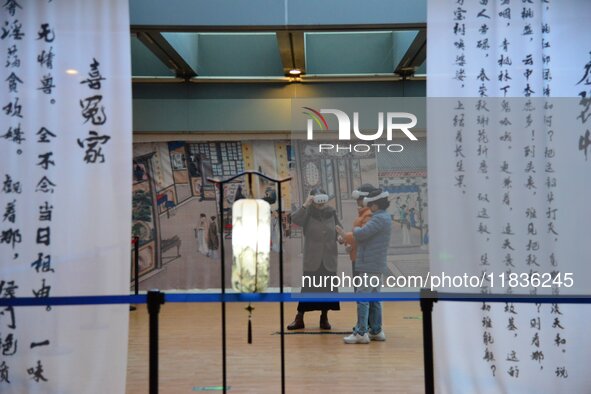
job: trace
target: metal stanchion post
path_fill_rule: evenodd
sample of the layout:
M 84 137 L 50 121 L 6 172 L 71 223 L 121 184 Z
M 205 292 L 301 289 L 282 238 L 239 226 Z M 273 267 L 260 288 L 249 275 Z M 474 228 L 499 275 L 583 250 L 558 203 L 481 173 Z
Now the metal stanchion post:
M 220 238 L 221 268 L 221 289 L 222 299 L 221 306 L 222 328 L 222 375 L 223 393 L 227 394 L 227 359 L 226 328 L 226 303 L 224 298 L 225 292 L 225 260 L 224 237 L 224 184 L 223 182 L 219 184 L 219 210 L 220 214 L 219 218 L 220 228 Z
M 164 304 L 164 294 L 157 289 L 148 291 L 147 298 L 147 306 L 149 314 L 149 394 L 158 394 L 158 376 L 159 362 L 158 358 L 159 348 L 159 335 L 158 331 L 159 321 L 159 314 L 161 305 Z
M 282 182 L 278 181 L 276 183 L 278 191 L 278 207 L 279 241 L 279 268 L 280 294 L 284 294 L 283 271 L 283 242 L 282 211 L 282 193 L 281 186 Z M 284 327 L 284 302 L 280 301 L 280 330 L 281 364 L 281 394 L 285 393 L 285 350 Z
M 423 338 L 424 360 L 424 369 L 425 391 L 426 394 L 434 394 L 434 377 L 433 354 L 432 323 L 432 317 L 433 303 L 437 301 L 437 292 L 426 289 L 421 289 L 420 294 L 420 304 L 423 316 Z

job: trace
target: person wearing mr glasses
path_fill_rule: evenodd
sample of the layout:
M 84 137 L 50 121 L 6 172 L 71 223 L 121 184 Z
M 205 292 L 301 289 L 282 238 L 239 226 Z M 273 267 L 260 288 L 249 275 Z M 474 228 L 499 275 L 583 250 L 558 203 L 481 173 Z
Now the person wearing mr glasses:
M 312 278 L 311 283 L 322 283 L 322 278 L 336 275 L 337 265 L 337 238 L 336 227 L 341 225 L 334 208 L 328 205 L 329 196 L 324 190 L 317 188 L 311 190 L 303 206 L 291 214 L 291 222 L 302 227 L 304 236 L 303 267 L 303 276 Z M 319 325 L 321 329 L 330 330 L 331 326 L 328 319 L 328 310 L 340 310 L 340 302 L 299 302 L 296 316 L 293 322 L 287 326 L 287 330 L 305 329 L 304 318 L 305 312 L 320 310 L 321 314 Z M 331 291 L 329 286 L 302 286 L 302 293 L 313 292 L 327 293 Z
M 372 212 L 371 218 L 363 227 L 354 227 L 353 233 L 357 246 L 357 251 L 355 265 L 355 275 L 364 278 L 363 284 L 355 289 L 356 293 L 367 294 L 380 292 L 383 276 L 387 268 L 387 255 L 391 234 L 392 220 L 391 215 L 386 211 L 389 205 L 388 192 L 377 189 L 368 193 L 363 202 Z M 357 323 L 353 330 L 352 334 L 344 338 L 345 344 L 367 344 L 371 341 L 385 341 L 386 337 L 382 327 L 382 307 L 380 301 L 357 301 Z M 341 227 L 337 227 L 337 231 L 341 236 L 345 236 L 345 232 Z

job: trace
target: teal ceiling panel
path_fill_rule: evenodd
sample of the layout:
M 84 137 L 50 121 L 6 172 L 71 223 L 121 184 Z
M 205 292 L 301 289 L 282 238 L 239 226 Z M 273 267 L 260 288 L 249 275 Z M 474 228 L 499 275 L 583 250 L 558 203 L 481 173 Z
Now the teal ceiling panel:
M 275 33 L 198 33 L 198 62 L 197 71 L 200 76 L 221 77 L 236 77 L 251 76 L 255 77 L 266 76 L 283 76 L 283 69 Z
M 193 70 L 199 74 L 198 65 L 198 33 L 164 32 L 161 34 L 168 42 Z
M 427 18 L 427 0 L 421 0 L 362 0 L 291 0 L 286 2 L 287 9 L 286 16 L 288 25 L 381 25 L 426 24 Z
M 245 1 L 227 0 L 129 0 L 131 26 L 181 27 L 200 26 L 274 26 L 363 25 L 384 25 L 427 24 L 427 0 L 421 0 L 310 0 L 251 0 Z
M 130 0 L 130 21 L 132 26 L 155 26 L 160 27 L 165 26 L 169 27 L 216 26 L 251 26 L 255 25 L 266 26 L 285 25 L 286 9 L 284 1 L 272 0 L 250 0 L 246 1 L 226 0 Z M 386 3 L 393 0 L 378 0 Z
M 418 30 L 409 30 L 405 31 L 392 31 L 393 41 L 393 58 L 394 70 L 403 58 L 418 33 Z
M 326 32 L 305 33 L 306 59 L 306 68 L 307 74 L 361 74 L 392 73 L 394 69 L 393 35 L 391 31 L 364 32 Z
M 174 76 L 174 72 L 169 69 L 134 35 L 131 35 L 132 76 L 139 77 L 152 76 Z

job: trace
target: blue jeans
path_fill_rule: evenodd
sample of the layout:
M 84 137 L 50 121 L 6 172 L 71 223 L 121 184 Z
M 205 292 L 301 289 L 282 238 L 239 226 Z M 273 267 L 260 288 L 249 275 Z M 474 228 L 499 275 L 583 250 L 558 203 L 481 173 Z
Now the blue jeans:
M 382 329 L 382 305 L 380 301 L 365 301 L 361 302 L 357 302 L 357 325 L 354 327 L 353 332 L 363 335 L 369 330 L 372 335 L 378 334 Z M 367 283 L 362 284 L 362 286 L 355 288 L 355 292 L 362 296 L 365 294 L 379 293 L 381 288 L 381 275 L 374 273 L 367 273 Z M 372 287 L 370 284 L 370 277 L 376 277 L 379 279 L 379 283 L 377 287 Z M 360 272 L 357 275 L 363 277 L 364 273 Z M 372 282 L 376 282 L 375 278 Z

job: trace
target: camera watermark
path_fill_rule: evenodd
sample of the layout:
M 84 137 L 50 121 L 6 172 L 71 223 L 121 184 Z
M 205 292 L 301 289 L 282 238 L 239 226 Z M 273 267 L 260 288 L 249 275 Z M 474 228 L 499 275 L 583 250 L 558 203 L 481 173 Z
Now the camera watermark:
M 384 118 L 386 121 L 386 140 L 390 142 L 393 138 L 394 131 L 400 130 L 410 141 L 418 141 L 417 137 L 409 130 L 417 125 L 417 118 L 414 114 L 405 112 L 386 112 L 385 117 L 383 112 L 378 112 L 378 123 L 377 130 L 370 133 L 366 133 L 360 129 L 359 122 L 359 112 L 353 112 L 353 120 L 352 125 L 348 114 L 341 110 L 337 109 L 324 109 L 316 110 L 310 107 L 303 107 L 304 113 L 308 116 L 306 129 L 307 133 L 307 140 L 314 140 L 314 124 L 316 124 L 321 131 L 328 130 L 329 126 L 324 114 L 331 114 L 335 116 L 338 122 L 338 141 L 352 141 L 351 131 L 353 131 L 354 139 L 362 141 L 376 141 L 383 138 L 384 130 Z M 374 150 L 379 151 L 383 148 L 384 151 L 395 153 L 402 152 L 404 148 L 401 144 L 370 144 L 364 143 L 334 144 L 322 143 L 318 145 L 318 152 L 328 151 L 341 152 L 352 152 L 365 153 Z M 408 121 L 400 123 L 397 119 L 404 119 Z
M 429 272 L 426 276 L 418 275 L 391 275 L 383 276 L 379 274 L 365 273 L 353 276 L 342 273 L 338 275 L 312 276 L 304 275 L 301 280 L 302 288 L 330 289 L 331 292 L 341 288 L 427 288 L 431 290 L 446 289 L 504 289 L 504 290 L 517 288 L 528 289 L 534 288 L 538 289 L 569 288 L 574 287 L 574 280 L 573 273 L 520 273 L 484 273 L 480 275 L 471 275 L 467 273 L 460 275 L 449 275 L 444 272 L 434 275 Z

